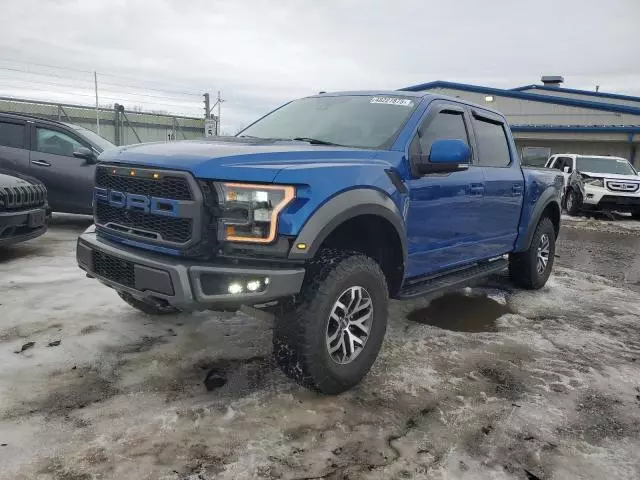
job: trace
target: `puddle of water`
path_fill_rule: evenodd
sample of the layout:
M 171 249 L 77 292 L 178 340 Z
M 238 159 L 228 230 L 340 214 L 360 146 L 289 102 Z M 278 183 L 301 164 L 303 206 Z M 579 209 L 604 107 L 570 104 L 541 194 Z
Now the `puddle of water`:
M 495 322 L 500 316 L 513 312 L 509 307 L 485 296 L 468 296 L 461 293 L 450 293 L 434 299 L 427 307 L 411 312 L 407 317 L 410 321 L 434 326 L 444 329 L 463 332 L 488 332 L 497 330 Z

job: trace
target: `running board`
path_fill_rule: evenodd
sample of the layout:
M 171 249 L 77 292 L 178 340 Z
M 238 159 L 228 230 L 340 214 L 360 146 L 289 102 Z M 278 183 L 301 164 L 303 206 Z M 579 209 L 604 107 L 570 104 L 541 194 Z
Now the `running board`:
M 405 285 L 396 298 L 401 300 L 412 299 L 421 296 L 468 285 L 474 281 L 495 273 L 503 271 L 508 267 L 508 261 L 502 257 L 498 259 L 481 263 L 468 267 L 445 273 L 416 282 L 409 285 Z

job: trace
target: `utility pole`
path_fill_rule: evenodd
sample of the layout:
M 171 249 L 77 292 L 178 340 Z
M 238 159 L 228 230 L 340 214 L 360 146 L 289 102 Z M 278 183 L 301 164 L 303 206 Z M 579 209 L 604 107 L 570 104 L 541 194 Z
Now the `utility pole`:
M 100 135 L 99 111 L 98 92 L 97 76 L 97 72 L 95 71 L 94 71 L 94 79 L 95 91 L 96 113 L 96 118 L 97 134 Z
M 220 120 L 221 108 L 221 104 L 223 101 L 221 97 L 221 93 L 222 92 L 218 91 L 217 104 L 218 109 L 218 113 L 216 123 L 216 135 L 219 136 L 220 134 Z
M 204 104 L 205 114 L 204 118 L 206 119 L 210 119 L 210 113 L 211 109 L 210 104 L 210 98 L 209 93 L 206 93 L 202 96 L 204 96 Z

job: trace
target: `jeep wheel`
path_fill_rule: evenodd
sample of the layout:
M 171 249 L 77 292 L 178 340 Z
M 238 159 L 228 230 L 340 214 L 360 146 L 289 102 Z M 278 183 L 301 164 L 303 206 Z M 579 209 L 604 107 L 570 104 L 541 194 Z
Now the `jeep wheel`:
M 552 271 L 555 255 L 555 229 L 550 219 L 546 217 L 539 222 L 528 250 L 524 252 L 512 253 L 509 259 L 509 271 L 511 280 L 518 286 L 527 289 L 538 289 L 543 287 L 546 283 Z
M 155 303 L 146 300 L 138 299 L 125 292 L 118 292 L 118 295 L 128 304 L 134 308 L 146 314 L 157 316 L 175 314 L 180 313 L 180 310 L 174 307 L 167 305 L 162 305 L 159 303 Z
M 640 212 L 636 212 L 632 213 L 632 218 L 635 220 L 640 220 Z
M 276 318 L 273 339 L 275 360 L 286 375 L 305 387 L 327 394 L 336 394 L 346 391 L 361 381 L 371 368 L 381 347 L 386 328 L 388 309 L 388 291 L 385 276 L 376 262 L 370 258 L 356 253 L 350 254 L 333 250 L 325 250 L 319 253 L 319 259 L 310 264 L 299 300 L 283 315 Z
M 570 190 L 567 195 L 566 204 L 566 209 L 567 213 L 571 216 L 576 216 L 579 214 L 582 204 L 582 200 L 581 195 L 573 190 Z

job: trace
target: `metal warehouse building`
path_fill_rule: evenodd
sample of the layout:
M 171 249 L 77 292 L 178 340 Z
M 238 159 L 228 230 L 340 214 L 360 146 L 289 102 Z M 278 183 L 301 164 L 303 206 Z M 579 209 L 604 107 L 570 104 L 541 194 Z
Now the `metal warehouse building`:
M 542 85 L 530 85 L 509 89 L 504 89 L 440 81 L 431 82 L 401 89 L 411 91 L 431 91 L 485 105 L 501 112 L 507 117 L 515 137 L 518 149 L 524 164 L 541 166 L 552 153 L 571 153 L 620 156 L 630 160 L 635 166 L 640 166 L 640 97 L 572 89 L 562 87 L 563 78 L 558 76 L 542 77 Z

